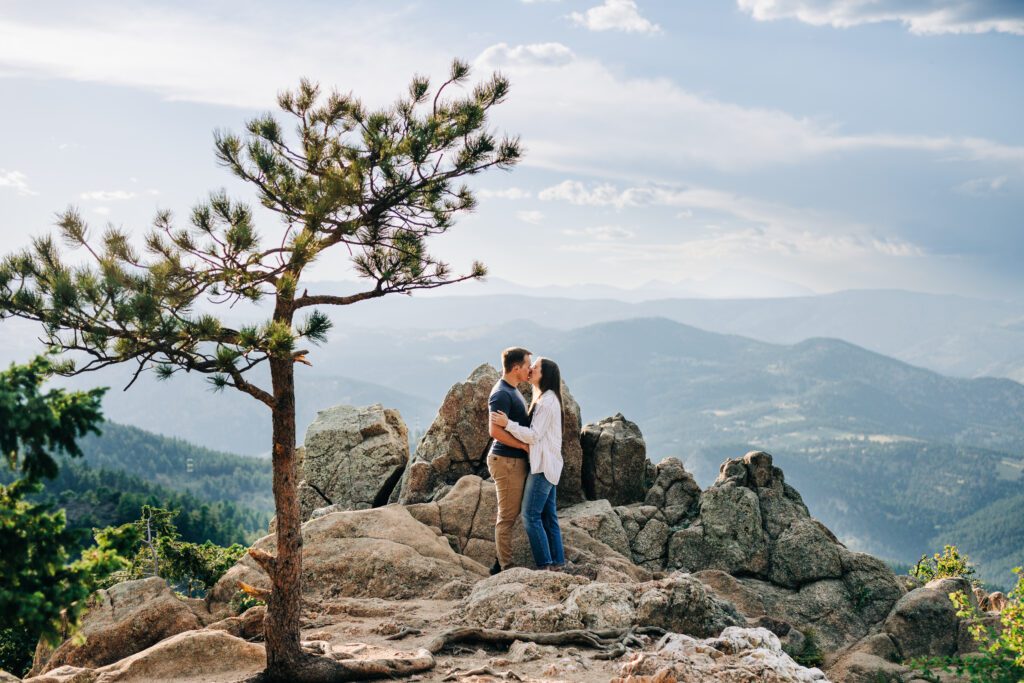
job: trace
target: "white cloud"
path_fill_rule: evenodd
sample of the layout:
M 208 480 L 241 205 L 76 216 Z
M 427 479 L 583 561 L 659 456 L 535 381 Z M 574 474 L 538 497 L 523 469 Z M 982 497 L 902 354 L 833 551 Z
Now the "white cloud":
M 566 236 L 581 237 L 588 237 L 600 242 L 617 242 L 633 238 L 636 234 L 631 230 L 615 225 L 604 225 L 579 229 L 567 229 L 562 231 Z
M 513 200 L 529 199 L 533 194 L 530 192 L 516 187 L 506 188 L 507 189 L 498 190 L 480 189 L 475 192 L 476 196 L 483 199 L 495 198 Z
M 34 195 L 38 194 L 29 187 L 26 175 L 18 171 L 10 171 L 0 168 L 0 188 L 12 188 L 20 195 Z
M 701 258 L 729 254 L 733 256 L 769 253 L 793 256 L 809 256 L 827 261 L 871 255 L 886 257 L 922 256 L 925 252 L 919 247 L 898 237 L 880 236 L 868 227 L 807 209 L 799 209 L 709 188 L 655 185 L 630 187 L 621 190 L 612 184 L 587 185 L 578 181 L 565 181 L 539 193 L 538 197 L 545 200 L 560 200 L 580 205 L 609 206 L 620 209 L 658 206 L 691 212 L 695 209 L 720 215 L 725 219 L 721 224 L 707 227 L 708 235 L 673 243 L 649 243 L 630 241 L 616 259 L 661 260 L 674 257 Z M 589 243 L 569 245 L 568 250 L 608 252 L 610 238 Z
M 543 221 L 544 215 L 542 212 L 534 210 L 527 210 L 523 211 L 518 211 L 515 215 L 520 221 L 535 225 L 539 224 Z
M 79 193 L 80 198 L 87 201 L 101 201 L 105 202 L 126 200 L 136 198 L 143 195 L 155 196 L 159 194 L 159 190 L 151 189 L 144 192 L 127 191 L 123 190 L 102 191 L 92 191 Z
M 772 165 L 800 163 L 862 150 L 899 150 L 933 153 L 944 159 L 979 160 L 1024 165 L 1024 146 L 1011 146 L 984 139 L 872 133 L 847 134 L 834 122 L 798 117 L 776 109 L 745 107 L 689 92 L 668 79 L 625 78 L 594 59 L 576 56 L 566 47 L 560 51 L 548 45 L 510 47 L 503 43 L 483 51 L 476 64 L 489 67 L 498 66 L 512 79 L 512 93 L 498 113 L 503 128 L 520 133 L 526 143 L 525 164 L 571 173 L 585 173 L 632 179 L 669 178 L 697 166 L 727 171 L 744 171 Z M 558 54 L 562 63 L 536 56 Z
M 519 45 L 512 47 L 505 43 L 498 43 L 487 48 L 475 59 L 478 65 L 487 68 L 500 68 L 514 66 L 522 67 L 526 66 L 549 67 L 563 66 L 573 61 L 575 56 L 571 49 L 561 43 L 546 43 Z
M 835 0 L 738 0 L 738 6 L 757 20 L 795 19 L 812 25 L 845 28 L 866 24 L 896 21 L 904 24 L 912 33 L 928 35 L 943 34 L 1000 32 L 1024 35 L 1024 4 L 1016 0 L 877 0 L 866 1 Z
M 995 177 L 987 177 L 972 179 L 958 185 L 955 189 L 958 193 L 979 197 L 985 197 L 1004 193 L 1009 179 L 1006 175 Z
M 575 24 L 583 26 L 592 31 L 601 31 L 614 30 L 627 32 L 648 33 L 656 33 L 661 31 L 660 27 L 642 16 L 639 11 L 637 4 L 634 0 L 605 0 L 603 4 L 591 8 L 582 13 L 578 12 L 571 12 L 570 17 Z
M 35 14 L 13 8 L 0 17 L 0 70 L 6 75 L 59 78 L 142 88 L 172 99 L 263 109 L 273 108 L 279 88 L 295 86 L 303 76 L 356 93 L 371 105 L 389 104 L 406 86 L 414 73 L 445 74 L 452 55 L 432 42 L 429 37 L 400 29 L 401 19 L 410 9 L 325 5 L 312 14 L 277 10 L 266 5 L 243 15 L 221 11 L 212 6 L 194 10 L 184 6 L 138 7 L 127 13 L 114 3 L 62 6 L 61 11 Z

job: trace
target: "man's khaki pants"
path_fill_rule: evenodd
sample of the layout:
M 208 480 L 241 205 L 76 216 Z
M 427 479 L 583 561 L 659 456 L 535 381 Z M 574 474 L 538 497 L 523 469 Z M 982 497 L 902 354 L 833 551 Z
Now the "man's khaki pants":
M 497 515 L 495 529 L 495 541 L 498 561 L 502 569 L 508 568 L 512 561 L 512 530 L 516 520 L 520 513 L 525 483 L 529 473 L 529 458 L 518 458 L 489 454 L 487 458 L 488 469 L 496 485 L 497 507 Z

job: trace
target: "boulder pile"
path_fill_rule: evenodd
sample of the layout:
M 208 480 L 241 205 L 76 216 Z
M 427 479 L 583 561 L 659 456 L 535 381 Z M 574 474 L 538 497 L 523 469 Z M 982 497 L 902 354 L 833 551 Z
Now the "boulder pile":
M 640 428 L 620 414 L 581 427 L 579 407 L 563 385 L 566 412 L 559 516 L 568 564 L 565 572 L 535 571 L 521 522 L 514 531 L 514 568 L 489 576 L 494 558 L 495 487 L 487 471 L 487 397 L 499 374 L 486 364 L 449 390 L 434 421 L 409 459 L 406 428 L 397 412 L 383 407 L 338 406 L 321 412 L 306 434 L 301 469 L 304 622 L 323 650 L 335 624 L 380 618 L 362 637 L 445 627 L 518 633 L 524 639 L 490 664 L 526 666 L 545 657 L 554 660 L 528 674 L 535 679 L 649 681 L 841 681 L 912 680 L 906 661 L 914 657 L 964 655 L 977 649 L 947 595 L 961 589 L 983 609 L 998 609 L 1006 600 L 1001 594 L 975 596 L 965 579 L 942 579 L 923 586 L 897 577 L 881 559 L 851 551 L 815 518 L 768 453 L 756 450 L 722 463 L 717 480 L 703 491 L 678 458 L 649 461 Z M 81 624 L 85 639 L 70 639 L 53 650 L 40 644 L 32 672 L 43 681 L 143 680 L 164 675 L 174 659 L 188 659 L 191 679 L 215 680 L 229 660 L 240 677 L 263 666 L 260 638 L 265 610 L 261 605 L 239 615 L 231 609 L 241 584 L 269 590 L 269 577 L 246 555 L 218 581 L 204 601 L 179 598 L 158 578 L 125 583 L 99 593 Z M 602 666 L 574 649 L 564 650 L 526 640 L 573 631 L 622 634 L 615 660 Z M 402 623 L 425 604 L 439 611 L 413 629 Z M 274 552 L 274 533 L 255 542 L 255 549 Z M 348 645 L 345 656 L 375 647 Z

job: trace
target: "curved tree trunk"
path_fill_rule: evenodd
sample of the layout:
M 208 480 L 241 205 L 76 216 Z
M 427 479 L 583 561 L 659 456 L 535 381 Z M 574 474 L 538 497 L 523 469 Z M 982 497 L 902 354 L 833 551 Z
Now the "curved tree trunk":
M 265 633 L 267 664 L 266 677 L 273 680 L 291 680 L 306 658 L 300 647 L 301 576 L 302 542 L 300 523 L 300 511 L 297 494 L 297 476 L 295 456 L 296 431 L 295 416 L 294 367 L 291 358 L 275 359 L 270 360 L 271 374 L 275 404 L 273 411 L 273 489 L 277 518 L 277 542 L 276 557 L 269 559 L 272 590 L 268 600 Z

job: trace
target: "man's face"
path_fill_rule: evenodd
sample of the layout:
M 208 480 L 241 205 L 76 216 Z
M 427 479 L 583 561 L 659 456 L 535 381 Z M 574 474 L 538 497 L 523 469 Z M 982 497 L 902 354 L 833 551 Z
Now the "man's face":
M 532 362 L 530 355 L 526 355 L 522 364 L 517 367 L 518 376 L 517 377 L 517 383 L 520 383 L 528 381 L 530 377 Z

